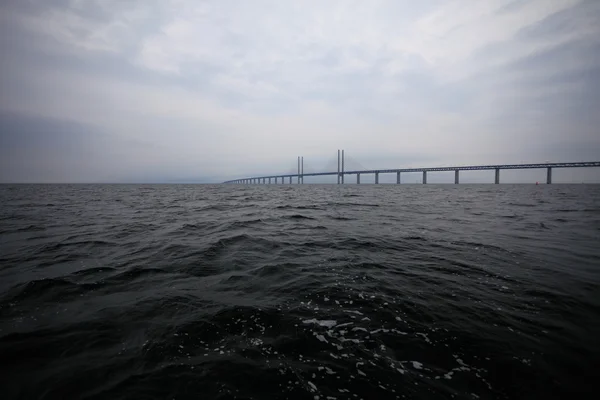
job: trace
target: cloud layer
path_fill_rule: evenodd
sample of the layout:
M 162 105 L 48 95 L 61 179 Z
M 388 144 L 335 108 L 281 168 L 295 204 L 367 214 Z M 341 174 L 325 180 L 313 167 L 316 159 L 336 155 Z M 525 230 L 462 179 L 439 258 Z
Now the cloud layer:
M 77 0 L 23 1 L 0 4 L 1 35 L 0 86 L 2 181 L 217 181 L 253 174 L 287 172 L 295 167 L 296 155 L 303 155 L 314 169 L 326 168 L 340 147 L 367 168 L 425 166 L 457 164 L 600 160 L 599 109 L 600 97 L 600 2 L 573 0 L 405 1 L 252 1 L 137 0 L 127 1 Z M 49 152 L 37 151 L 41 144 L 55 148 Z

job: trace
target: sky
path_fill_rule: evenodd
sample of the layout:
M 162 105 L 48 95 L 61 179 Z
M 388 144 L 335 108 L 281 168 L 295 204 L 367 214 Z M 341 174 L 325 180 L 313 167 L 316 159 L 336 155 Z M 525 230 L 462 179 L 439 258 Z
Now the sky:
M 297 156 L 304 156 L 306 172 L 336 169 L 337 149 L 345 149 L 348 169 L 403 168 L 506 163 L 600 161 L 600 0 L 437 0 L 307 1 L 257 0 L 7 0 L 0 3 L 0 182 L 216 182 L 249 176 L 290 173 L 296 170 Z M 600 182 L 600 170 L 555 170 L 555 181 Z M 502 176 L 516 182 L 545 181 L 545 171 L 503 171 Z M 493 181 L 493 172 L 465 173 L 467 179 Z M 452 182 L 454 174 L 434 175 L 433 180 Z

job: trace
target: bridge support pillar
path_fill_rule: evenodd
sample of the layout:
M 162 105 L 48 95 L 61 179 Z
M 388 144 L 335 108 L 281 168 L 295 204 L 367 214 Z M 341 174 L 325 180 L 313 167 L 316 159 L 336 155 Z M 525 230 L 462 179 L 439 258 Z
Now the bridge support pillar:
M 355 183 L 360 184 L 360 173 L 357 173 L 357 182 Z
M 289 184 L 292 184 L 292 176 L 290 176 L 289 179 Z
M 271 184 L 271 179 L 269 176 L 268 180 L 268 184 Z
M 422 181 L 424 181 L 421 183 L 426 184 L 427 184 L 427 171 L 423 171 L 423 177 Z
M 548 167 L 547 170 L 547 184 L 551 184 L 552 182 L 552 167 Z
M 345 160 L 344 154 L 344 150 L 342 150 L 341 165 L 341 173 L 342 171 L 341 179 L 341 184 L 344 184 L 344 158 Z
M 266 182 L 266 178 L 263 178 L 263 182 L 261 183 L 265 184 Z
M 453 183 L 458 184 L 459 184 L 459 170 L 455 170 L 455 182 Z
M 337 184 L 340 184 L 340 170 L 341 162 L 340 164 L 341 158 L 341 153 L 339 149 L 338 150 L 337 168 Z
M 379 172 L 376 172 L 375 175 L 375 184 L 379 184 Z
M 500 182 L 500 170 L 501 169 L 497 168 L 495 170 L 495 184 L 499 184 Z
M 399 184 L 401 183 L 401 175 L 400 171 L 397 171 L 396 183 Z

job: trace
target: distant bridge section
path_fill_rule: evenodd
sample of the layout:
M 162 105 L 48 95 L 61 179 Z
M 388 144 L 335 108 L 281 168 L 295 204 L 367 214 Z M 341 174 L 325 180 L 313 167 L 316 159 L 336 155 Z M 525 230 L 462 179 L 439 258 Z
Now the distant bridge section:
M 256 184 L 287 183 L 292 184 L 294 180 L 298 183 L 302 185 L 305 176 L 337 176 L 338 184 L 343 184 L 347 175 L 356 175 L 356 183 L 360 184 L 361 175 L 367 174 L 371 174 L 375 175 L 375 183 L 379 184 L 379 174 L 396 174 L 396 183 L 401 184 L 401 173 L 420 172 L 423 174 L 422 184 L 427 184 L 427 172 L 451 171 L 455 171 L 455 184 L 459 184 L 459 171 L 490 170 L 495 170 L 495 183 L 500 184 L 500 170 L 517 169 L 547 169 L 547 175 L 546 184 L 552 184 L 552 172 L 553 168 L 571 168 L 600 167 L 600 161 L 584 162 L 548 163 L 506 164 L 436 167 L 414 168 L 402 168 L 344 171 L 344 150 L 338 150 L 338 170 L 329 172 L 304 173 L 303 162 L 303 157 L 298 157 L 298 172 L 294 174 L 272 175 L 237 179 L 223 182 L 229 184 Z

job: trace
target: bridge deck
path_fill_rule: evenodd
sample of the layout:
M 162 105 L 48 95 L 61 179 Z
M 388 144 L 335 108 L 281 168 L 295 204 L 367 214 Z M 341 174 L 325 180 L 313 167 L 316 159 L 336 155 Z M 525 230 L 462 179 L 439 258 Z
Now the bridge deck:
M 524 164 L 483 165 L 477 166 L 432 167 L 418 168 L 381 169 L 369 170 L 359 170 L 345 171 L 338 173 L 344 175 L 367 174 L 383 173 L 424 172 L 451 171 L 481 170 L 524 169 L 561 168 L 600 167 L 600 160 L 593 162 L 550 163 Z M 337 171 L 331 172 L 306 173 L 302 174 L 291 174 L 273 175 L 249 177 L 223 182 L 230 183 L 245 180 L 258 179 L 291 178 L 302 176 L 317 176 L 338 175 Z

